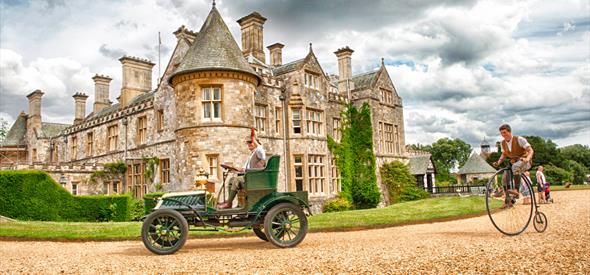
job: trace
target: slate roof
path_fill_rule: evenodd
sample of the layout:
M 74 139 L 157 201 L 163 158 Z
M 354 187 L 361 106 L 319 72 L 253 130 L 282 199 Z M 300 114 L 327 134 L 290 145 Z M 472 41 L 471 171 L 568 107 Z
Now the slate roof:
M 305 58 L 304 58 L 285 64 L 273 69 L 273 75 L 276 76 L 284 74 L 300 69 L 303 65 L 305 61 Z
M 12 126 L 7 133 L 5 140 L 0 144 L 3 146 L 14 146 L 25 145 L 25 139 L 27 122 L 25 114 L 21 114 L 15 121 Z
M 488 164 L 481 156 L 473 152 L 465 164 L 458 170 L 457 174 L 470 174 L 491 173 L 495 173 L 496 171 L 493 167 Z
M 209 70 L 229 70 L 243 72 L 250 74 L 254 76 L 261 81 L 260 77 L 255 73 L 246 60 L 232 35 L 215 6 L 211 10 L 200 30 L 194 42 L 189 49 L 184 57 L 175 73 L 169 79 L 170 84 L 176 75 L 198 71 Z
M 59 135 L 61 131 L 73 125 L 69 124 L 51 123 L 46 122 L 42 122 L 41 131 L 38 132 L 39 136 L 39 138 L 51 138 Z
M 430 161 L 431 155 L 429 154 L 425 154 L 427 155 L 422 155 L 412 156 L 410 159 L 408 166 L 411 174 L 414 175 L 423 175 L 427 173 L 428 167 L 431 160 Z
M 374 71 L 361 74 L 352 77 L 351 81 L 352 80 L 354 84 L 354 88 L 357 89 L 361 89 L 365 88 L 370 87 L 379 71 L 377 70 L 378 71 Z

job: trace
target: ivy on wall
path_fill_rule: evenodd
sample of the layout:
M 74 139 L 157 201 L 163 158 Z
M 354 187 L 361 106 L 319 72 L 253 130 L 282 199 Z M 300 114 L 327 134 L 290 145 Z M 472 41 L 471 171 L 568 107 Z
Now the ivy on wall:
M 337 166 L 341 174 L 342 190 L 340 196 L 351 202 L 356 209 L 375 208 L 380 200 L 380 193 L 376 181 L 376 165 L 375 156 L 373 150 L 373 133 L 370 108 L 368 104 L 364 103 L 359 110 L 350 103 L 346 108 L 341 115 L 342 117 L 342 137 L 340 142 L 335 141 L 332 137 L 328 136 L 328 146 L 335 158 Z

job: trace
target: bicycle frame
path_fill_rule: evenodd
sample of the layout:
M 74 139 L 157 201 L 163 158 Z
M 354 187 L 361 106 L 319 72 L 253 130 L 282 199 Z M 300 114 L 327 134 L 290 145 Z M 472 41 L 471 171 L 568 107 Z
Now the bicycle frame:
M 535 195 L 535 193 L 532 187 L 532 182 L 523 174 L 521 174 L 521 184 L 526 183 L 530 191 L 531 201 L 532 205 L 533 204 L 535 216 L 538 212 L 538 208 L 537 201 Z M 508 182 L 509 188 L 510 186 L 512 190 L 516 190 L 516 189 L 514 185 L 513 177 L 514 177 L 512 169 L 512 164 L 509 164 L 509 165 L 505 167 L 500 169 L 497 173 L 498 175 L 501 171 L 502 173 L 506 171 L 507 171 L 508 177 Z M 507 188 L 503 184 L 503 188 L 505 189 Z M 506 190 L 504 190 L 505 194 L 508 194 Z

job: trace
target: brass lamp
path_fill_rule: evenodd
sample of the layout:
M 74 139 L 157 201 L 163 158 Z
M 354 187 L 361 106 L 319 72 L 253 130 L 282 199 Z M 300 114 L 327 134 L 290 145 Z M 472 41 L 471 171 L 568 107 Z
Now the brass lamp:
M 199 189 L 206 189 L 206 186 L 208 182 L 208 173 L 206 173 L 204 169 L 200 166 L 199 167 L 197 170 L 195 177 L 195 181 L 194 183 L 196 188 Z

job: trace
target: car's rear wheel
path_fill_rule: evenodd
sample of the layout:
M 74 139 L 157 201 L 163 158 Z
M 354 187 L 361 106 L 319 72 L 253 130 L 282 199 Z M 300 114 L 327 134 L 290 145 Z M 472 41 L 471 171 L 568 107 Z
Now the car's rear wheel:
M 186 242 L 189 233 L 188 224 L 185 218 L 177 211 L 170 209 L 163 209 L 159 210 L 156 210 L 146 217 L 142 226 L 142 240 L 147 249 L 156 254 L 163 255 L 172 254 L 179 250 Z
M 270 209 L 264 220 L 264 230 L 268 240 L 274 245 L 282 248 L 293 247 L 302 242 L 306 235 L 308 228 L 307 218 L 300 206 L 290 203 L 280 203 Z

